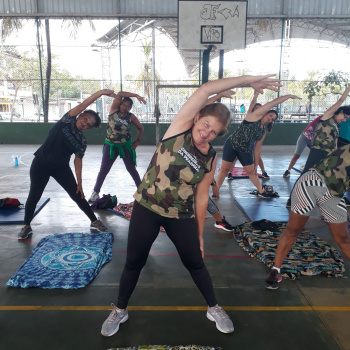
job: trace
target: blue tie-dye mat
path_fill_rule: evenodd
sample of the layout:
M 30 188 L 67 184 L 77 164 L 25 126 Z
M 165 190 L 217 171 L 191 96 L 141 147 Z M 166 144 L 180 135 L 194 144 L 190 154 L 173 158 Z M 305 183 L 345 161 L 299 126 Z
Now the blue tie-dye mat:
M 29 257 L 14 275 L 7 281 L 7 286 L 26 288 L 34 287 L 51 289 L 54 288 L 75 289 L 82 288 L 89 284 L 97 275 L 104 264 L 110 261 L 112 257 L 112 251 L 113 233 L 67 233 L 65 234 L 55 234 L 41 239 Z

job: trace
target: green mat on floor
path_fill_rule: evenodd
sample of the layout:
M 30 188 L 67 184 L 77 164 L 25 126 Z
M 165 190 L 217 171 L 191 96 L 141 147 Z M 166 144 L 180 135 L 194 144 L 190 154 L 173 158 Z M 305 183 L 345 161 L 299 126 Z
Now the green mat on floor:
M 189 345 L 185 346 L 179 345 L 180 346 L 159 345 L 147 345 L 143 346 L 130 347 L 122 348 L 111 348 L 106 350 L 222 350 L 222 348 L 218 347 L 209 346 Z

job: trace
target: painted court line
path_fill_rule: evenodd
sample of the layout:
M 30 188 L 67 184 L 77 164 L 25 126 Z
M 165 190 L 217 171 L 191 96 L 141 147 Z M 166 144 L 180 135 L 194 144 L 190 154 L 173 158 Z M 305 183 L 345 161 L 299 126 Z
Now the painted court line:
M 321 311 L 344 312 L 350 312 L 350 307 L 324 306 L 223 306 L 222 309 L 229 311 L 266 311 L 270 312 L 283 311 Z M 0 311 L 101 311 L 110 310 L 111 306 L 47 306 L 33 305 L 23 306 L 17 305 L 19 306 L 0 306 Z M 206 311 L 208 307 L 200 306 L 128 306 L 128 310 L 133 311 Z

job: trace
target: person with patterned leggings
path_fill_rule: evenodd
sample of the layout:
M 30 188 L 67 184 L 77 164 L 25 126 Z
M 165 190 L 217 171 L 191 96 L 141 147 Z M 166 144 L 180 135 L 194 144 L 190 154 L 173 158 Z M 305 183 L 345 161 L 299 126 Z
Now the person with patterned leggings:
M 91 221 L 90 228 L 92 232 L 102 232 L 107 230 L 101 221 L 97 219 L 94 213 L 85 198 L 82 186 L 82 160 L 87 146 L 87 142 L 83 132 L 88 129 L 100 126 L 101 120 L 97 113 L 92 110 L 85 110 L 88 106 L 104 95 L 111 96 L 115 95 L 113 91 L 105 89 L 99 91 L 92 95 L 80 104 L 69 111 L 58 121 L 50 131 L 43 145 L 34 153 L 35 157 L 30 168 L 30 178 L 31 182 L 29 195 L 25 207 L 25 212 L 24 225 L 18 235 L 19 240 L 28 239 L 32 234 L 32 229 L 30 225 L 33 218 L 36 206 L 41 197 L 51 176 L 57 181 L 88 217 Z M 74 152 L 75 156 L 74 163 L 76 179 L 73 174 L 69 164 L 71 156 Z
M 140 96 L 136 94 L 128 92 L 120 92 L 114 96 L 114 100 L 110 109 L 110 113 L 108 118 L 107 133 L 103 148 L 103 154 L 100 168 L 93 191 L 90 197 L 89 201 L 92 202 L 99 198 L 99 193 L 105 179 L 118 156 L 122 159 L 127 170 L 133 179 L 136 187 L 141 183 L 141 180 L 138 172 L 136 169 L 136 154 L 135 149 L 140 144 L 143 132 L 143 126 L 135 115 L 130 113 L 133 103 L 131 97 L 135 97 L 141 102 L 146 104 L 146 101 Z M 136 140 L 132 143 L 130 127 L 132 123 L 138 130 L 138 134 Z
M 146 263 L 150 250 L 159 233 L 160 226 L 163 226 L 169 238 L 173 242 L 184 265 L 202 294 L 208 306 L 207 318 L 216 323 L 217 329 L 224 333 L 234 332 L 232 321 L 223 309 L 218 305 L 210 275 L 204 263 L 204 245 L 203 236 L 205 216 L 208 203 L 210 185 L 213 181 L 216 164 L 216 153 L 210 143 L 215 137 L 223 135 L 230 127 L 231 115 L 227 107 L 220 103 L 205 105 L 210 96 L 232 88 L 244 85 L 254 86 L 259 92 L 266 88 L 276 91 L 280 81 L 269 76 L 246 76 L 221 79 L 202 84 L 186 102 L 175 117 L 159 144 L 141 183 L 136 192 L 133 212 L 130 222 L 126 261 L 120 280 L 117 305 L 112 304 L 112 311 L 101 327 L 101 335 L 111 336 L 119 330 L 119 326 L 128 319 L 128 302 L 135 288 L 142 269 Z
M 277 289 L 282 280 L 281 271 L 282 264 L 292 247 L 292 246 L 304 227 L 310 216 L 310 212 L 317 206 L 329 228 L 333 237 L 346 257 L 350 259 L 350 239 L 347 227 L 347 210 L 343 195 L 350 187 L 350 143 L 337 149 L 326 156 L 318 165 L 314 166 L 302 175 L 297 181 L 292 192 L 292 203 L 290 216 L 286 227 L 279 240 L 274 263 L 269 275 L 265 282 L 266 289 Z

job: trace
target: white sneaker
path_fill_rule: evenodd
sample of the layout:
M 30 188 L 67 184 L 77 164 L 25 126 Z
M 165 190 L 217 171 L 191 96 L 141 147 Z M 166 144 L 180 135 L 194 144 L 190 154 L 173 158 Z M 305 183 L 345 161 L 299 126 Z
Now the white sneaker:
M 118 332 L 120 324 L 126 322 L 128 319 L 128 313 L 127 308 L 123 311 L 116 308 L 114 304 L 111 304 L 112 308 L 112 311 L 108 317 L 105 321 L 102 326 L 101 333 L 104 336 L 108 337 L 113 335 Z
M 93 191 L 88 201 L 90 202 L 94 202 L 95 200 L 100 198 L 99 194 L 97 192 Z
M 220 332 L 227 333 L 231 333 L 235 330 L 233 324 L 231 320 L 227 314 L 220 306 L 217 306 L 213 308 L 208 307 L 207 314 L 207 318 L 212 321 L 216 323 L 216 327 Z

